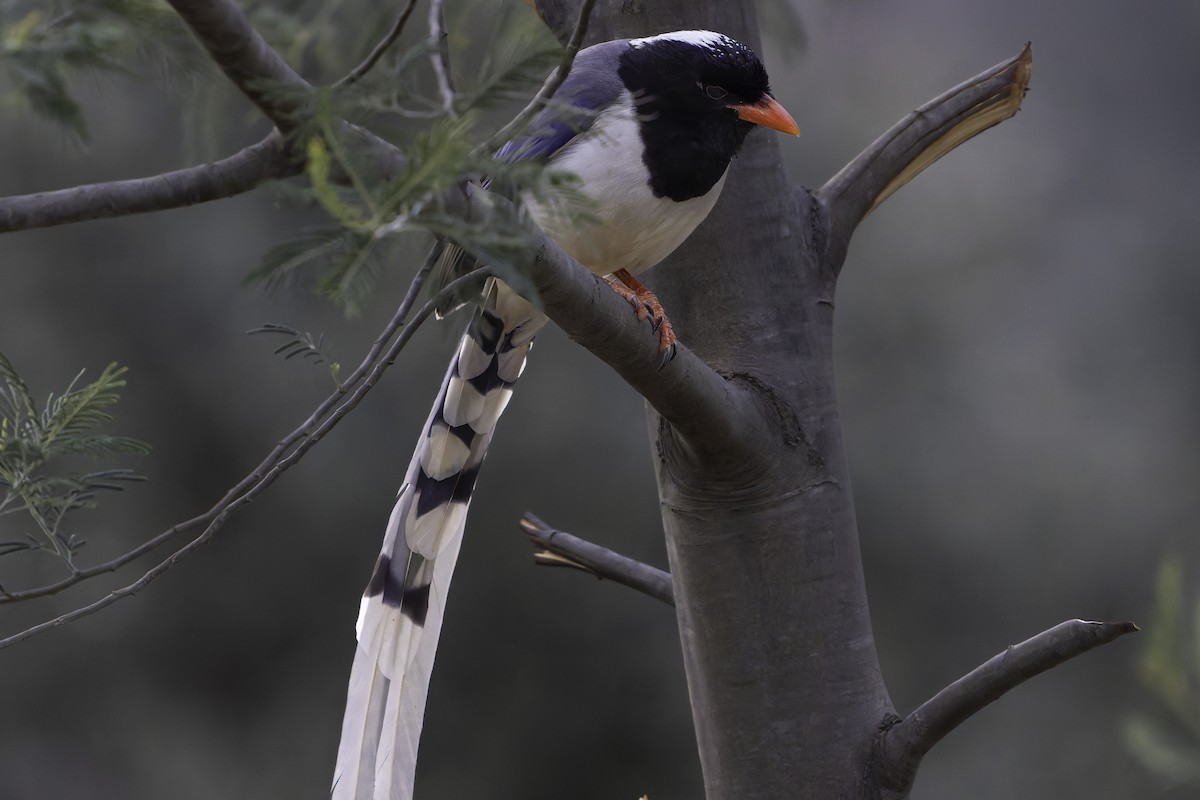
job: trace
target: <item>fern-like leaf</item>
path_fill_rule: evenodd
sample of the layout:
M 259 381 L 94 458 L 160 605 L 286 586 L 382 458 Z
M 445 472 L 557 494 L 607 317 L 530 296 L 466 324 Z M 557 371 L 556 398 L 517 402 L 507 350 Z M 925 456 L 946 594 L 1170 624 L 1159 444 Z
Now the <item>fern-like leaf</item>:
M 54 552 L 69 566 L 83 541 L 62 529 L 69 512 L 94 506 L 97 492 L 121 489 L 124 483 L 143 479 L 127 469 L 106 469 L 80 474 L 63 470 L 59 460 L 67 456 L 105 457 L 120 454 L 146 454 L 149 449 L 145 443 L 129 437 L 113 435 L 98 430 L 112 420 L 106 410 L 118 401 L 120 389 L 124 387 L 126 369 L 110 363 L 95 381 L 81 385 L 82 372 L 57 396 L 51 394 L 39 412 L 24 381 L 8 358 L 0 352 L 0 512 L 6 516 L 23 510 L 37 527 L 42 539 L 34 539 L 37 548 Z M 7 542 L 0 547 L 0 555 L 29 549 L 24 542 Z
M 123 378 L 128 369 L 111 362 L 95 381 L 77 390 L 73 388 L 82 376 L 81 371 L 64 394 L 57 398 L 49 398 L 42 413 L 42 435 L 47 457 L 66 452 L 75 452 L 74 447 L 81 440 L 94 440 L 91 431 L 111 421 L 112 417 L 104 411 L 119 400 L 119 390 L 125 387 L 126 382 Z
M 282 355 L 286 361 L 298 356 L 315 364 L 325 364 L 334 380 L 338 384 L 341 364 L 331 358 L 329 352 L 326 348 L 323 335 L 315 337 L 310 333 L 301 331 L 286 325 L 275 323 L 265 323 L 259 327 L 246 332 L 250 334 L 268 334 L 286 336 L 287 340 L 272 352 L 277 355 Z

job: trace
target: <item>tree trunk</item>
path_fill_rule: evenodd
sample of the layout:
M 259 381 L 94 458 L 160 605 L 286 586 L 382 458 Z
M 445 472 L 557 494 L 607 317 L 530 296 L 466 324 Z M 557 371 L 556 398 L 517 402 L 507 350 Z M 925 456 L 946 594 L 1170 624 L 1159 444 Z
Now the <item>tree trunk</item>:
M 685 665 L 708 800 L 877 797 L 867 770 L 880 727 L 894 713 L 881 676 L 870 625 L 853 506 L 834 394 L 832 359 L 833 294 L 838 267 L 819 233 L 826 223 L 808 191 L 793 189 L 783 168 L 780 137 L 757 131 L 735 161 L 717 208 L 690 240 L 646 279 L 662 300 L 683 342 L 719 373 L 756 395 L 774 431 L 754 451 L 692 447 L 650 408 L 649 422 Z M 717 29 L 762 51 L 753 1 L 702 4 L 681 0 L 635 3 L 599 0 L 588 32 L 591 41 L 693 28 Z

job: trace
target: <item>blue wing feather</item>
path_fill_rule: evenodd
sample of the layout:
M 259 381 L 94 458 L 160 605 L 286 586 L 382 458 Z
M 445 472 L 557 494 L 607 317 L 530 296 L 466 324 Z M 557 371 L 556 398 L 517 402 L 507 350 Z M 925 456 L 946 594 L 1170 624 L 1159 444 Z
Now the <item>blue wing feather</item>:
M 494 155 L 496 161 L 508 163 L 529 159 L 551 158 L 579 135 L 591 127 L 600 111 L 618 101 L 624 89 L 618 73 L 619 54 L 627 47 L 628 39 L 621 39 L 594 45 L 579 52 L 568 77 L 547 106 L 531 123 L 526 134 L 504 144 Z M 432 286 L 441 287 L 476 263 L 455 245 L 447 243 L 434 271 Z M 444 302 L 437 310 L 438 318 L 445 317 L 465 303 L 478 300 L 474 287 Z M 485 178 L 482 185 L 492 189 L 491 180 Z
M 588 48 L 579 53 L 567 78 L 546 108 L 537 116 L 531 125 L 528 134 L 508 142 L 497 151 L 495 160 L 507 162 L 535 158 L 550 158 L 577 136 L 590 128 L 599 112 L 618 100 L 624 88 L 617 71 L 619 55 L 629 40 L 615 40 Z

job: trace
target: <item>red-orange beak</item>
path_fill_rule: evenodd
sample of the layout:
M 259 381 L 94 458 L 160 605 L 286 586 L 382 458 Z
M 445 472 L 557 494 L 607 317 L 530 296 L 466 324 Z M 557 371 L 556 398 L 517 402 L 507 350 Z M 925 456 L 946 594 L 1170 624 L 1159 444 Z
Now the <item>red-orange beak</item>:
M 798 136 L 799 132 L 798 126 L 788 112 L 771 95 L 765 95 L 763 99 L 756 104 L 736 105 L 731 106 L 743 120 L 785 133 Z

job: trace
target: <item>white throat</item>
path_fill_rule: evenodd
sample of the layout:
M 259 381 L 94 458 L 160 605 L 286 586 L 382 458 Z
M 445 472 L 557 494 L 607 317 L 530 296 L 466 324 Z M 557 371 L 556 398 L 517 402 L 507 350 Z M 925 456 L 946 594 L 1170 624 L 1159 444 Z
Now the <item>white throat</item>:
M 526 195 L 525 202 L 537 224 L 573 257 L 601 276 L 624 268 L 634 273 L 653 267 L 676 249 L 710 213 L 724 185 L 725 173 L 706 194 L 680 202 L 654 195 L 649 185 L 649 172 L 641 157 L 644 149 L 631 95 L 626 90 L 613 106 L 600 113 L 590 128 L 551 157 L 550 168 L 577 176 L 580 188 L 593 204 L 581 215 L 562 208 L 542 206 Z

